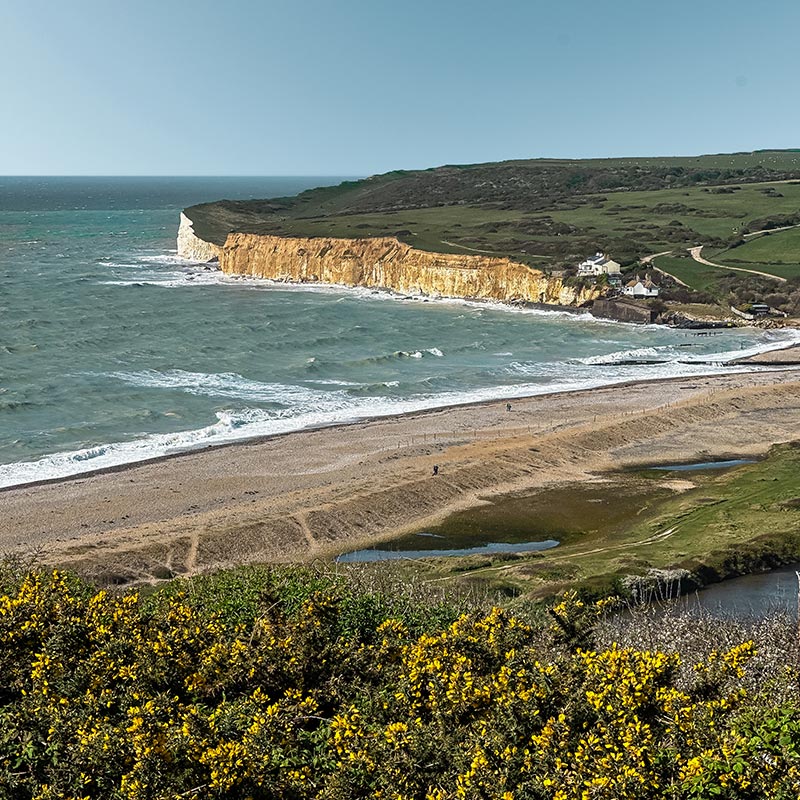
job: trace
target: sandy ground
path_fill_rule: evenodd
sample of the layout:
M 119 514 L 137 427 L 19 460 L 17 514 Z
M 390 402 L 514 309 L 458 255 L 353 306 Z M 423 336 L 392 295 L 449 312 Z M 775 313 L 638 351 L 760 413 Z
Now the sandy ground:
M 800 345 L 792 345 L 787 347 L 760 353 L 749 357 L 738 360 L 734 363 L 743 364 L 784 365 L 800 365 Z
M 474 505 L 489 495 L 590 478 L 598 472 L 638 465 L 761 454 L 778 442 L 800 439 L 800 370 L 786 370 L 644 383 L 512 401 L 510 413 L 503 402 L 457 407 L 294 434 L 251 443 L 210 449 L 103 474 L 0 492 L 0 552 L 37 553 L 45 562 L 73 567 L 99 581 L 143 581 L 239 563 L 292 561 L 322 558 L 430 524 L 454 510 Z

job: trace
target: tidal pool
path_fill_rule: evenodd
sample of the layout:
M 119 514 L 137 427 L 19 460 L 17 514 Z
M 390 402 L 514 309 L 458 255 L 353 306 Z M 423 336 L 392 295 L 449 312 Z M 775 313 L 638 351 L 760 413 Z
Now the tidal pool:
M 515 553 L 546 550 L 558 546 L 559 542 L 554 540 L 515 543 L 499 542 L 489 542 L 483 545 L 463 548 L 452 547 L 428 548 L 415 550 L 399 549 L 364 549 L 343 554 L 337 557 L 336 561 L 346 563 L 406 559 L 416 559 L 430 557 L 479 555 L 506 553 Z M 431 539 L 429 534 L 422 533 L 416 535 L 422 539 Z M 447 540 L 443 537 L 436 536 L 434 540 Z
M 382 543 L 378 547 L 345 553 L 337 558 L 338 562 L 373 561 L 407 558 L 504 554 L 547 550 L 565 543 L 575 542 L 586 536 L 610 533 L 634 521 L 643 507 L 672 494 L 669 490 L 648 486 L 646 491 L 624 482 L 603 482 L 562 486 L 530 493 L 501 496 L 476 507 L 452 514 L 437 526 Z
M 659 471 L 688 471 L 705 470 L 726 469 L 747 464 L 756 463 L 756 459 L 732 459 L 730 460 L 713 461 L 685 464 L 680 464 L 652 467 L 651 469 Z
M 798 608 L 798 582 L 797 573 L 800 569 L 800 564 L 794 564 L 764 573 L 752 574 L 726 580 L 708 587 L 692 595 L 687 596 L 683 601 L 690 607 L 699 607 L 720 615 L 739 617 L 762 617 L 770 613 L 781 612 L 796 615 Z

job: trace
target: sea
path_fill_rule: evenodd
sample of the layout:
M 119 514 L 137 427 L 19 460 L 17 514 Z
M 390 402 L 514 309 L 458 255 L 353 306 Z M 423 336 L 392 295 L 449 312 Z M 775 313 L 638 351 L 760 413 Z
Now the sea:
M 730 359 L 798 342 L 798 331 L 741 329 L 703 336 L 696 332 L 595 320 L 591 316 L 528 310 L 498 304 L 402 297 L 386 292 L 330 286 L 297 286 L 232 278 L 176 256 L 176 236 L 181 208 L 211 200 L 283 196 L 342 179 L 313 177 L 215 178 L 0 177 L 0 488 L 64 477 L 238 440 L 442 406 L 588 388 L 628 381 L 725 372 Z

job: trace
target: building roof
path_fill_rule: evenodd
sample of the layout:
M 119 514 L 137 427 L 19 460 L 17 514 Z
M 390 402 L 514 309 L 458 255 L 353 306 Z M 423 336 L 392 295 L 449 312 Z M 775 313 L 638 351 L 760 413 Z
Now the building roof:
M 638 275 L 636 277 L 625 284 L 626 287 L 633 288 L 640 284 L 647 289 L 656 289 L 658 288 L 647 275 L 643 281 Z

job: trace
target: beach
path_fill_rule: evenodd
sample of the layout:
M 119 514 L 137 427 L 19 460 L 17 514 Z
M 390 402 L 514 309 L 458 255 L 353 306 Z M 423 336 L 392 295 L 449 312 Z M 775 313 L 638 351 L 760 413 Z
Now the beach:
M 509 412 L 505 400 L 446 408 L 306 431 L 183 454 L 115 470 L 0 492 L 0 552 L 34 556 L 42 562 L 70 568 L 105 583 L 145 582 L 242 563 L 310 561 L 324 559 L 435 523 L 451 512 L 480 503 L 483 497 L 588 479 L 601 473 L 643 465 L 763 454 L 775 443 L 800 439 L 800 373 L 793 369 L 633 383 L 583 391 L 514 399 Z

